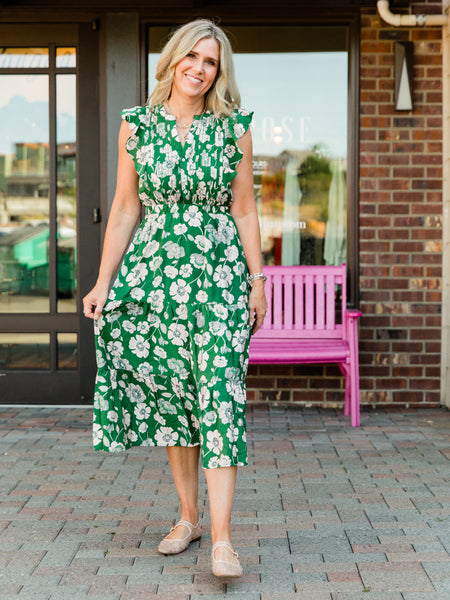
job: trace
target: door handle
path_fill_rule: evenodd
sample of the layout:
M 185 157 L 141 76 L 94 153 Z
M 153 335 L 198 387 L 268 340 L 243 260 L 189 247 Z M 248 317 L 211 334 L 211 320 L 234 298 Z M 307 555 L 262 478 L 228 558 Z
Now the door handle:
M 94 208 L 93 211 L 93 222 L 94 224 L 99 223 L 102 221 L 101 211 L 100 208 Z

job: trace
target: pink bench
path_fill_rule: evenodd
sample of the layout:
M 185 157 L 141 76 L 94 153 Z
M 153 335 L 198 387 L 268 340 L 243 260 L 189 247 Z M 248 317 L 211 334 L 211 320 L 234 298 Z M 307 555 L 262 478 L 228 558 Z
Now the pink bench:
M 338 266 L 312 266 L 264 267 L 264 274 L 268 277 L 265 286 L 268 303 L 268 310 L 263 327 L 251 338 L 249 363 L 258 364 L 270 364 L 337 363 L 346 380 L 345 389 L 345 415 L 351 415 L 351 426 L 360 426 L 359 405 L 358 317 L 362 316 L 360 311 L 346 309 L 346 265 Z

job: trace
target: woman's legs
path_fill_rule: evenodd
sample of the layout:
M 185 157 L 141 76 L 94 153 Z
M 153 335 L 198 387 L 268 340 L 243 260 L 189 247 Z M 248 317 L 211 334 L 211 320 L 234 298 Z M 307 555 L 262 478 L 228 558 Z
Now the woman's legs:
M 198 498 L 198 465 L 200 450 L 200 446 L 186 447 L 177 446 L 167 447 L 168 455 L 176 488 L 181 502 L 181 519 L 185 520 L 195 525 L 199 519 Z M 167 537 L 171 539 L 176 538 L 182 538 L 186 535 L 187 531 L 185 527 L 179 526 L 171 533 Z
M 208 469 L 204 469 L 208 487 L 208 492 L 210 504 L 212 545 L 221 540 L 231 543 L 231 517 L 237 472 L 237 466 Z M 199 519 L 198 498 L 198 464 L 201 446 L 187 447 L 172 446 L 167 448 L 168 455 L 176 488 L 181 502 L 181 518 L 195 525 Z M 215 554 L 216 559 L 237 563 L 236 559 L 227 548 L 219 547 Z M 188 533 L 185 527 L 179 526 L 166 537 L 171 539 L 182 538 Z
M 204 469 L 208 487 L 208 492 L 210 504 L 212 545 L 221 540 L 231 544 L 231 515 L 234 497 L 237 472 L 237 466 L 231 467 L 222 467 L 218 468 Z M 234 563 L 238 562 L 228 549 L 220 546 L 215 553 L 215 557 L 219 560 L 224 560 Z

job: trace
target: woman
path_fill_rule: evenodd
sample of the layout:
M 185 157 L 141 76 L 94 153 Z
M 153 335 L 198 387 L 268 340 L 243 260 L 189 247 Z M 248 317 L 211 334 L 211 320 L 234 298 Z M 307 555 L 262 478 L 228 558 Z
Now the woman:
M 181 519 L 159 545 L 158 550 L 166 555 L 180 552 L 201 535 L 198 504 L 198 461 L 201 454 L 210 500 L 213 574 L 220 576 L 241 576 L 239 557 L 232 547 L 230 521 L 238 466 L 247 464 L 245 425 L 245 380 L 250 332 L 260 328 L 267 308 L 262 270 L 260 234 L 253 189 L 250 113 L 239 108 L 240 98 L 234 78 L 231 47 L 223 31 L 209 20 L 197 20 L 179 28 L 164 48 L 157 67 L 157 85 L 146 106 L 123 110 L 120 133 L 117 187 L 107 227 L 98 280 L 92 291 L 83 299 L 85 316 L 95 319 L 98 369 L 94 407 L 94 448 L 100 450 L 114 451 L 135 445 L 166 446 L 181 507 Z M 127 251 L 130 240 L 144 205 L 145 215 Z M 118 276 L 108 296 L 109 285 L 123 257 Z

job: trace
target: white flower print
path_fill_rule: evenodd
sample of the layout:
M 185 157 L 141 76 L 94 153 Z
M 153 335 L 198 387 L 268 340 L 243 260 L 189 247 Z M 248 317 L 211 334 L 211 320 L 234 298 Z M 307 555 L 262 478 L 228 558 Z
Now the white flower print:
M 150 345 L 148 341 L 144 337 L 140 335 L 136 335 L 136 337 L 132 337 L 129 343 L 129 347 L 134 354 L 140 358 L 144 358 L 148 357 Z
M 150 330 L 150 325 L 148 321 L 139 321 L 137 325 L 137 331 L 141 334 L 147 334 Z
M 206 331 L 202 333 L 198 333 L 194 335 L 194 341 L 197 347 L 207 346 L 211 338 L 211 336 L 209 332 Z
M 208 294 L 203 290 L 200 290 L 196 295 L 196 300 L 199 302 L 203 303 L 207 302 L 208 298 Z
M 144 401 L 145 399 L 145 395 L 141 388 L 138 385 L 134 384 L 129 384 L 127 388 L 126 389 L 126 394 L 129 399 L 132 403 L 139 403 Z
M 188 337 L 188 333 L 186 328 L 183 324 L 177 323 L 172 323 L 168 329 L 168 337 L 172 342 L 178 346 L 183 345 L 186 341 Z
M 184 390 L 183 386 L 180 381 L 177 377 L 172 377 L 171 380 L 172 389 L 178 398 L 182 398 L 184 393 Z
M 171 279 L 174 279 L 178 274 L 178 270 L 174 267 L 171 265 L 167 265 L 164 269 L 164 274 Z
M 138 429 L 139 433 L 144 434 L 148 431 L 148 424 L 145 422 L 141 422 L 139 425 Z
M 138 316 L 143 314 L 143 307 L 134 303 L 127 303 L 126 306 L 127 314 L 130 316 Z
M 218 431 L 213 431 L 211 430 L 207 432 L 207 440 L 206 444 L 208 449 L 218 455 L 222 452 L 223 446 L 223 439 Z
M 219 265 L 215 270 L 213 279 L 217 283 L 218 287 L 223 288 L 227 288 L 230 286 L 232 278 L 232 271 L 228 265 Z
M 185 255 L 185 251 L 183 247 L 176 243 L 171 241 L 165 243 L 163 247 L 164 249 L 167 253 L 167 257 L 168 259 L 181 258 Z
M 129 333 L 134 333 L 136 330 L 136 325 L 130 321 L 129 320 L 125 320 L 122 324 L 123 329 Z
M 207 264 L 207 257 L 202 254 L 195 253 L 191 255 L 191 261 L 194 265 L 195 267 L 200 268 Z
M 227 361 L 226 357 L 221 355 L 216 355 L 213 362 L 214 366 L 219 367 L 225 367 L 227 363 Z
M 186 278 L 187 278 L 192 274 L 193 270 L 192 266 L 189 264 L 183 264 L 185 265 L 181 265 L 180 268 L 179 272 L 181 277 Z
M 182 279 L 178 279 L 178 281 L 172 283 L 170 287 L 169 292 L 170 296 L 177 302 L 182 303 L 180 302 L 186 303 L 189 299 L 189 294 L 191 291 L 191 287 L 187 283 L 187 282 Z
M 189 208 L 184 214 L 184 219 L 190 227 L 199 227 L 201 223 L 201 215 L 200 210 L 195 206 L 193 205 L 189 207 Z
M 228 314 L 229 312 L 227 307 L 222 304 L 216 303 L 212 306 L 212 309 L 216 317 L 226 320 L 228 318 Z
M 165 358 L 167 357 L 167 353 L 163 348 L 159 346 L 155 346 L 154 350 L 154 354 L 160 357 L 161 358 Z
M 146 165 L 150 164 L 153 158 L 154 153 L 153 150 L 153 145 L 149 145 L 147 146 L 143 146 L 137 150 L 137 160 L 142 164 Z
M 129 272 L 126 278 L 126 282 L 132 287 L 137 286 L 144 280 L 148 273 L 147 265 L 143 263 L 139 263 Z
M 226 326 L 225 328 L 225 323 L 220 321 L 211 321 L 210 324 L 210 330 L 212 334 L 218 336 L 222 336 L 225 332 Z
M 239 254 L 238 250 L 236 246 L 229 246 L 225 249 L 224 253 L 226 257 L 229 262 L 235 262 L 239 255 Z M 243 263 L 239 263 L 236 267 L 244 267 Z
M 163 260 L 162 257 L 158 256 L 157 256 L 153 258 L 148 264 L 150 271 L 157 271 L 161 265 Z
M 217 415 L 215 411 L 208 411 L 204 413 L 203 418 L 203 422 L 209 427 L 211 427 L 217 420 Z
M 208 406 L 210 397 L 210 393 L 209 389 L 205 386 L 202 386 L 199 392 L 199 398 L 198 396 L 200 410 L 204 412 L 207 406 Z
M 130 296 L 137 301 L 140 301 L 145 295 L 145 291 L 140 288 L 136 287 L 131 289 Z
M 195 242 L 198 248 L 202 250 L 204 252 L 206 252 L 212 248 L 212 244 L 210 240 L 203 235 L 197 235 L 195 238 Z
M 154 367 L 147 362 L 142 362 L 138 365 L 137 370 L 137 372 L 145 378 L 149 377 L 153 372 L 154 371 Z
M 179 319 L 186 320 L 188 316 L 188 313 L 186 304 L 180 304 L 176 309 L 176 314 Z
M 230 292 L 228 289 L 224 289 L 222 293 L 222 295 L 225 301 L 231 304 L 232 302 L 233 304 L 234 296 Z
M 176 414 L 177 412 L 177 407 L 169 401 L 167 400 L 161 400 L 159 404 L 160 411 L 164 414 Z
M 109 342 L 107 345 L 107 349 L 108 353 L 112 356 L 117 357 L 121 356 L 123 353 L 123 346 L 121 342 L 120 341 L 117 341 L 113 342 Z
M 123 371 L 131 370 L 131 366 L 130 362 L 122 357 L 112 357 L 112 362 L 114 369 L 118 370 Z
M 178 223 L 174 228 L 174 233 L 177 235 L 183 235 L 187 230 L 187 226 L 183 223 Z
M 219 417 L 222 423 L 227 424 L 232 423 L 233 421 L 234 413 L 232 405 L 232 402 L 221 402 L 219 405 Z
M 189 373 L 188 372 L 185 366 L 183 361 L 179 359 L 169 359 L 168 361 L 168 365 L 169 369 L 170 369 L 179 376 L 179 378 L 183 380 L 187 378 Z
M 248 337 L 247 332 L 237 330 L 233 335 L 232 340 L 232 345 L 236 352 L 241 352 L 244 350 L 246 342 Z
M 134 413 L 137 419 L 142 420 L 147 419 L 150 415 L 151 411 L 149 406 L 142 402 L 138 403 L 137 403 L 134 409 Z
M 152 309 L 159 313 L 164 309 L 164 294 L 163 290 L 152 290 L 149 294 L 147 298 L 147 302 L 151 305 Z
M 112 410 L 109 410 L 107 414 L 107 418 L 110 422 L 117 423 L 118 419 L 118 415 L 116 411 Z
M 179 434 L 170 427 L 160 427 L 155 436 L 155 439 L 158 445 L 165 446 L 169 446 L 175 444 L 179 437 Z
M 142 251 L 142 255 L 147 258 L 154 255 L 159 249 L 160 245 L 158 241 L 154 240 L 153 240 L 148 243 L 147 243 Z
M 128 433 L 128 438 L 131 443 L 132 443 L 136 442 L 138 438 L 136 432 L 132 431 L 134 430 L 130 430 L 126 433 Z
M 202 350 L 198 352 L 198 365 L 199 371 L 206 371 L 208 367 L 209 355 L 208 353 Z

